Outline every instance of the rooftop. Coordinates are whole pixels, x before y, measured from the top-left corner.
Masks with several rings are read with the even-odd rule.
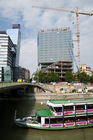
[[[0,34],[6,34],[6,31],[0,31]]]
[[[54,115],[47,109],[42,109],[37,111],[37,115],[41,117],[52,117]]]
[[[71,29],[69,27],[65,27],[63,28],[51,29],[42,30],[44,29],[40,30],[39,34],[40,33],[51,32],[56,32],[65,31],[69,31]]]
[[[57,99],[55,100],[49,100],[50,103],[57,104],[65,104],[74,103],[72,104],[77,103],[82,103],[93,102],[93,99],[88,99],[76,100],[69,100],[61,99]]]

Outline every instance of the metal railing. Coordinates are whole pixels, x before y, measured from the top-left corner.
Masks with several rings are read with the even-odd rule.
[[[3,83],[4,82],[0,83],[0,88],[13,86],[25,84],[29,84],[24,82],[17,83],[19,82],[15,82]]]

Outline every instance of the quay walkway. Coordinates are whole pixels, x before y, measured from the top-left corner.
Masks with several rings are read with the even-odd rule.
[[[63,93],[65,94],[61,93],[62,94],[55,93],[51,93],[45,92],[47,93],[35,93],[35,95],[31,94],[27,94],[27,96],[31,97],[33,100],[35,98],[37,100],[44,100],[57,99],[65,99],[69,100],[76,99],[89,99],[93,98],[93,93]]]

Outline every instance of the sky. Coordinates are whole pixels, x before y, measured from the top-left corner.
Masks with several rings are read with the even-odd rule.
[[[70,28],[72,32],[72,36],[73,40],[77,40],[76,39],[76,35],[77,31],[76,30],[76,14],[68,13],[70,12],[62,12],[50,10],[34,8],[31,7],[34,6],[41,6],[51,8],[58,8],[68,10],[72,10],[76,11],[76,7],[78,7],[80,12],[84,12],[93,13],[93,0],[43,0],[0,0],[0,30],[6,30],[11,28],[13,23],[14,24],[21,24],[21,39],[20,58],[20,66],[24,67],[30,70],[31,74],[35,72],[37,68],[37,59],[38,61],[37,54],[37,40],[38,32],[42,29],[54,29],[59,28],[70,27]],[[80,41],[80,58],[81,64],[85,64],[93,70],[93,16],[83,15],[79,15],[79,21]],[[74,41],[74,54],[76,57],[77,53],[77,45],[76,41]]]

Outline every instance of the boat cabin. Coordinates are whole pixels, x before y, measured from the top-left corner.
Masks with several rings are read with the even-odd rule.
[[[93,124],[93,114],[89,114],[88,117],[86,114],[82,115],[82,114],[77,116],[77,118],[75,115],[71,116],[73,115],[69,116],[53,116],[53,114],[47,109],[41,109],[43,110],[39,110],[37,113],[37,121],[40,125],[41,127],[50,128],[48,127],[53,128],[57,127],[55,128],[64,127],[72,127],[77,125],[78,126],[86,125],[89,124]]]
[[[47,104],[49,107],[49,109],[54,116],[58,116],[67,115],[75,114],[75,110],[76,112],[76,114],[86,113],[86,112],[90,113],[93,112],[93,99],[84,100],[80,101],[82,100],[64,100],[60,99],[62,100],[51,100],[47,102]]]

